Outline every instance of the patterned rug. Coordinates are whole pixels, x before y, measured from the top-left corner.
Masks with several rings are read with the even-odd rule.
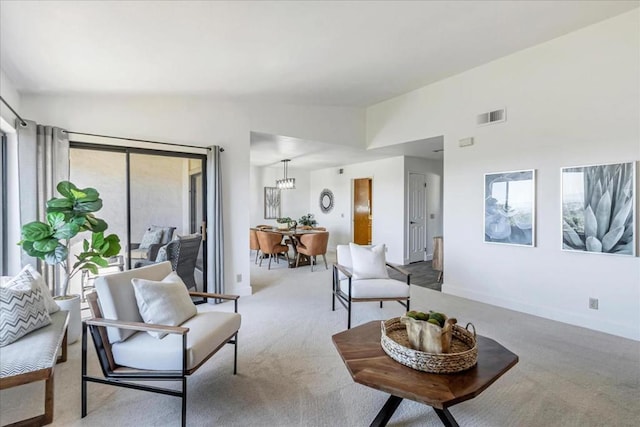
[[[403,266],[402,267],[411,273],[410,283],[422,287],[434,290],[441,291],[441,283],[437,282],[438,271],[432,269],[432,261],[426,261],[422,262],[418,262]],[[393,279],[403,280],[405,279],[403,275],[395,271],[391,270],[390,275]]]

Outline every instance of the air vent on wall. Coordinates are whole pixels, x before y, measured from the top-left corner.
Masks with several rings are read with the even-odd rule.
[[[502,109],[496,110],[484,113],[477,115],[477,125],[479,126],[498,123],[506,121],[506,109]]]

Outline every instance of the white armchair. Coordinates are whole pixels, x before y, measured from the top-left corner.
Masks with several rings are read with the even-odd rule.
[[[180,397],[182,401],[182,425],[186,426],[186,378],[193,373],[215,353],[226,344],[234,344],[234,375],[237,370],[237,335],[242,320],[237,311],[238,296],[196,292],[188,292],[184,284],[172,270],[170,262],[163,262],[132,270],[99,277],[95,281],[96,291],[87,295],[93,317],[83,322],[82,348],[82,417],[87,416],[87,382],[92,382],[136,389]],[[87,333],[91,334],[104,377],[94,377],[87,375]],[[212,306],[205,304],[195,306],[191,301],[190,296],[228,300],[234,301],[234,313],[212,311]],[[146,380],[182,382],[181,390],[149,386],[131,382]],[[188,313],[173,316],[172,311]]]
[[[379,301],[382,308],[383,301],[397,301],[409,311],[410,305],[410,273],[396,265],[385,262],[385,245],[369,246],[362,246],[351,243],[347,245],[336,245],[337,261],[333,267],[333,295],[332,310],[335,311],[336,298],[348,311],[348,330],[351,326],[351,302]],[[406,276],[406,283],[389,277],[387,268],[391,268]]]

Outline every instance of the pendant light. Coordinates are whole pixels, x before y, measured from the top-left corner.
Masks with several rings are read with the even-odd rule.
[[[284,178],[282,179],[276,180],[276,187],[280,189],[295,189],[295,178],[289,178],[288,175],[288,162],[290,162],[290,159],[285,159],[280,162],[283,162],[284,172]]]

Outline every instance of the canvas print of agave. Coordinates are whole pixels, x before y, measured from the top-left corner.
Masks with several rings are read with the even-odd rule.
[[[499,243],[530,246],[535,246],[535,170],[517,171],[485,174],[484,179],[485,188],[484,199],[484,241],[490,243]]]
[[[281,195],[281,190],[276,187],[264,187],[264,219],[275,219],[280,217]]]
[[[562,168],[562,247],[565,250],[635,256],[635,162],[624,163]]]

